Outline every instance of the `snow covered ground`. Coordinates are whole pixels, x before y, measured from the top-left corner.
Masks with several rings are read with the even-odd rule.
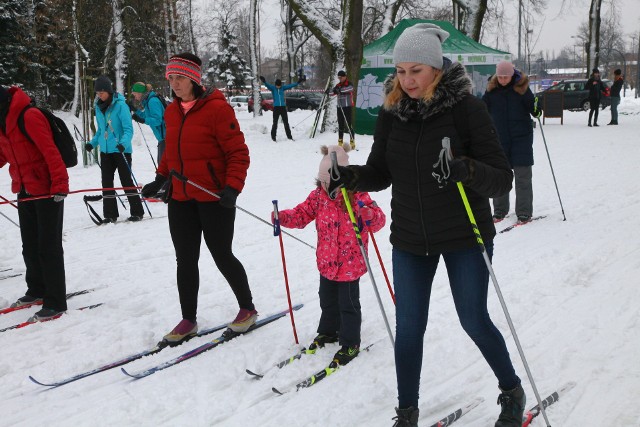
[[[258,382],[245,374],[245,368],[262,371],[311,342],[319,319],[318,280],[314,251],[285,235],[284,244],[293,303],[306,305],[294,315],[301,344],[296,346],[288,317],[184,363],[141,380],[130,380],[117,368],[50,391],[29,381],[28,374],[44,382],[61,379],[151,347],[181,319],[175,277],[175,259],[163,203],[148,204],[155,218],[138,223],[122,222],[96,227],[90,220],[80,194],[70,195],[65,203],[65,251],[68,292],[93,287],[95,292],[69,300],[69,313],[58,320],[0,334],[0,426],[126,426],[391,426],[397,401],[393,354],[369,276],[362,278],[363,344],[375,343],[371,350],[313,388],[279,397],[270,392],[273,386],[284,387],[324,367],[338,347],[331,346]],[[496,237],[494,268],[542,398],[570,380],[578,385],[547,411],[553,426],[640,426],[640,417],[634,409],[640,399],[640,322],[639,317],[640,228],[637,222],[640,200],[637,184],[640,155],[640,101],[631,94],[621,104],[620,126],[608,126],[609,109],[600,113],[600,128],[587,128],[587,112],[567,112],[562,126],[557,119],[548,119],[544,130],[567,220],[562,215],[540,130],[535,129],[534,210],[548,217]],[[459,326],[442,267],[436,277],[425,349],[421,387],[421,422],[433,422],[477,396],[486,400],[455,425],[478,427],[492,426],[498,413],[496,381],[480,354]],[[302,201],[311,190],[320,160],[319,145],[336,143],[336,134],[324,133],[312,140],[306,138],[313,119],[306,110],[290,113],[295,141],[286,141],[281,124],[277,144],[270,140],[271,111],[256,120],[246,112],[237,112],[251,152],[249,177],[237,205],[268,221],[274,198],[284,210]],[[269,226],[242,212],[238,212],[234,250],[248,272],[257,309],[263,317],[287,307],[279,245]],[[200,263],[199,325],[209,327],[230,321],[238,311],[234,298],[203,245]],[[1,217],[0,266],[24,272],[18,228]],[[493,319],[504,334],[528,396],[528,408],[536,401],[493,287],[489,303]],[[140,184],[154,179],[153,165],[136,125],[133,170]],[[166,361],[207,341],[204,337],[125,366],[132,372]],[[98,166],[69,168],[71,190],[101,187]],[[25,288],[23,276],[0,281],[0,308],[23,295]],[[393,324],[394,308],[372,246],[371,263],[386,312]],[[352,164],[364,164],[372,143],[370,136],[357,136],[359,151],[350,153]],[[387,271],[391,274],[388,224],[376,237]],[[25,320],[35,309],[0,316],[0,329]],[[314,226],[289,232],[315,247]],[[6,167],[0,171],[0,194],[12,199]],[[371,194],[388,214],[390,191]],[[17,222],[17,210],[4,204],[0,211]],[[89,311],[71,310],[97,302],[105,305]],[[148,142],[154,141],[148,127],[142,126]],[[512,215],[498,230],[514,221]],[[540,416],[533,425],[545,425]]]

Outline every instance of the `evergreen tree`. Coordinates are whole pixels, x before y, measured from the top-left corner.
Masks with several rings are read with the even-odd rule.
[[[0,48],[0,85],[8,86],[23,82],[23,78],[28,69],[29,63],[29,54],[27,43],[29,37],[27,21],[27,3],[23,0],[0,0]]]
[[[245,60],[241,56],[236,40],[236,36],[232,32],[227,22],[222,22],[220,29],[220,34],[219,51],[209,62],[207,73],[213,84],[217,81],[223,82],[226,88],[239,89],[243,89],[246,80],[250,75],[250,71]]]

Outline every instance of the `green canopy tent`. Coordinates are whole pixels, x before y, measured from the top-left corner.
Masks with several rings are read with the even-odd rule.
[[[377,115],[383,101],[383,93],[382,86],[385,78],[395,70],[393,62],[393,51],[396,41],[405,29],[419,23],[432,23],[439,26],[450,34],[448,38],[443,44],[443,55],[453,61],[463,64],[473,81],[475,95],[480,97],[484,93],[488,79],[495,71],[495,64],[503,60],[511,60],[511,54],[485,46],[468,37],[456,29],[451,23],[443,21],[416,19],[406,19],[399,22],[393,30],[365,47],[363,51],[363,62],[360,71],[355,112],[356,116],[355,131],[360,134],[373,134]]]

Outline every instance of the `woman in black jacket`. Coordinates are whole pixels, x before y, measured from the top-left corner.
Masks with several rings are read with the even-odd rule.
[[[490,319],[487,308],[489,274],[455,182],[441,187],[433,175],[444,137],[449,137],[455,158],[451,161],[451,180],[463,183],[489,256],[492,252],[495,233],[489,200],[511,190],[512,171],[497,138],[491,119],[483,102],[471,95],[472,84],[461,64],[453,64],[442,57],[441,44],[449,35],[434,24],[418,24],[406,30],[396,42],[394,54],[397,75],[388,83],[385,101],[378,117],[372,150],[365,166],[339,167],[340,179],[332,184],[359,191],[379,191],[392,186],[391,236],[396,307],[396,330],[395,353],[399,403],[395,426],[418,426],[418,400],[423,348],[432,283],[440,257],[445,262],[455,305],[461,325],[479,348],[498,380],[502,410],[496,426],[520,426],[525,402],[524,392],[512,365],[504,339]]]
[[[600,73],[598,69],[594,68],[591,76],[588,80],[585,86],[585,89],[589,90],[589,99],[590,109],[588,121],[588,126],[592,128],[592,116],[593,118],[593,126],[598,127],[597,121],[598,119],[598,114],[601,98],[605,88],[604,84],[600,78]]]

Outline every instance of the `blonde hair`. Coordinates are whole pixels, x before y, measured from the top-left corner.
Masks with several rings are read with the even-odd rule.
[[[404,96],[404,92],[401,87],[397,74],[393,79],[392,84],[393,85],[391,90],[386,96],[383,104],[385,108],[389,108],[398,103]],[[443,75],[442,70],[436,69],[435,70],[436,75],[433,82],[428,86],[425,92],[422,97],[423,102],[428,102],[432,98],[436,88],[441,80]]]

